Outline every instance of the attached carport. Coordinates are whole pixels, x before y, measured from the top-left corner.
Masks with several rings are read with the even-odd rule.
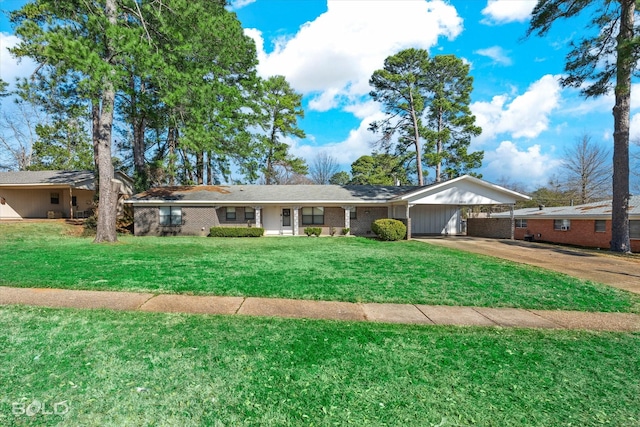
[[[464,175],[455,179],[421,188],[392,199],[394,218],[405,218],[410,225],[411,235],[458,235],[463,234],[462,225],[462,208],[476,206],[509,205],[512,213],[513,207],[517,201],[529,200],[530,197],[468,175]]]

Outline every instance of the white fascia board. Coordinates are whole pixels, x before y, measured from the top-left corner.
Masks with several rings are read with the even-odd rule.
[[[517,201],[518,199],[523,201],[532,199],[531,197],[488,182],[468,175],[463,175],[463,176],[447,181],[435,184],[419,189],[396,198],[396,200],[418,200],[420,196],[425,193],[432,194],[442,191],[442,189],[465,181],[471,184],[476,184],[496,192],[506,194]],[[500,202],[496,201],[496,204],[503,204]]]

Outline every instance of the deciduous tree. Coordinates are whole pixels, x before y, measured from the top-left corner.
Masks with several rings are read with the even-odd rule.
[[[316,155],[311,164],[310,169],[310,178],[315,184],[322,185],[329,184],[331,179],[338,171],[339,167],[337,159],[329,154],[325,150]]]
[[[565,189],[575,194],[577,204],[585,204],[603,198],[610,196],[611,188],[611,176],[610,151],[592,142],[591,136],[587,134],[583,134],[576,142],[576,143],[565,150],[562,166],[564,170],[565,184]]]

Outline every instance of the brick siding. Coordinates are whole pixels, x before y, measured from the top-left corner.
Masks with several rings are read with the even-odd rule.
[[[383,218],[388,218],[388,208],[386,207],[357,207],[356,214],[357,219],[351,219],[350,234],[362,236],[376,236],[371,230],[371,225],[373,221]]]
[[[606,220],[604,232],[595,232],[595,220],[587,219],[571,219],[569,230],[565,231],[554,229],[554,219],[527,219],[527,226],[523,228],[515,228],[514,237],[519,240],[524,240],[526,236],[533,236],[534,241],[546,242],[606,249],[610,248],[611,232],[611,220]],[[468,218],[467,235],[477,237],[510,238],[510,226],[511,222],[509,218]],[[632,252],[640,252],[640,239],[631,239],[631,248]]]
[[[511,218],[467,218],[467,236],[490,238],[498,238],[509,239],[511,236]]]
[[[137,236],[163,236],[186,235],[207,236],[211,227],[220,225],[216,211],[213,207],[208,206],[196,207],[182,207],[182,225],[178,226],[159,226],[159,209],[157,206],[143,207],[136,206],[134,213],[134,234]]]

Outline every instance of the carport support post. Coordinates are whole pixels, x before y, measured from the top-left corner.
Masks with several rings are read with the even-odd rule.
[[[510,238],[511,240],[515,240],[515,225],[514,208],[514,204],[510,205]]]
[[[406,216],[407,235],[406,239],[410,241],[412,237],[411,234],[411,223],[410,212],[410,208],[415,206],[411,204],[407,204],[406,209],[406,213],[405,218]]]

